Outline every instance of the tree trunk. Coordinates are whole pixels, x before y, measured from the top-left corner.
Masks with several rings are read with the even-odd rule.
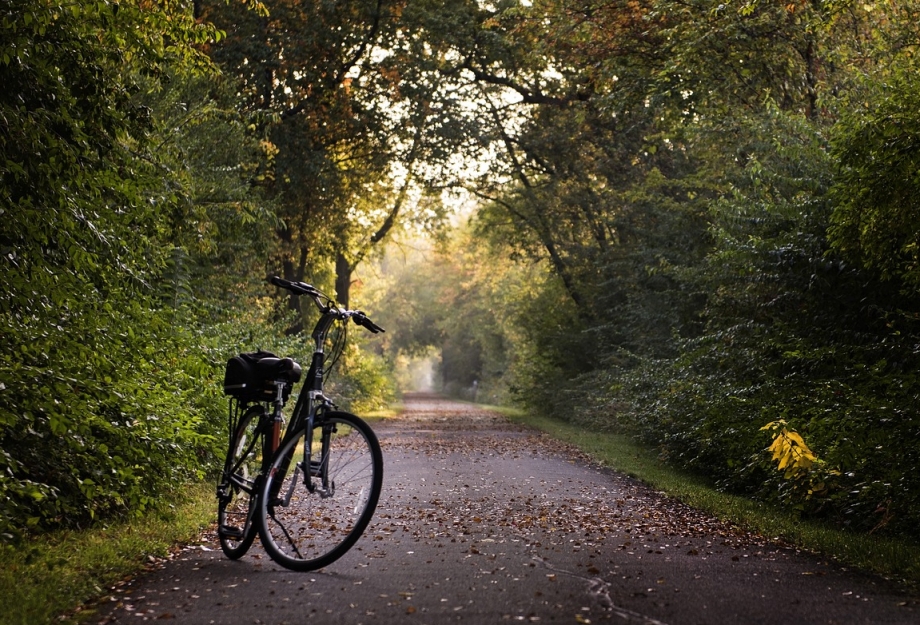
[[[335,288],[336,292],[336,301],[343,307],[348,308],[352,273],[354,268],[348,261],[343,253],[337,251],[335,268],[336,272]]]

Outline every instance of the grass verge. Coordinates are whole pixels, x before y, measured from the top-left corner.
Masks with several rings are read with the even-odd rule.
[[[193,541],[214,517],[215,505],[213,485],[201,485],[184,490],[182,500],[149,512],[143,518],[88,530],[55,532],[24,540],[16,545],[0,545],[0,605],[4,606],[0,614],[0,622],[4,625],[39,625],[47,623],[80,622],[82,615],[78,607],[105,594],[113,584],[144,569],[151,557],[166,556],[174,545]]]
[[[605,465],[638,479],[654,488],[721,519],[731,522],[744,529],[785,542],[801,549],[834,558],[842,564],[881,575],[905,584],[916,590],[920,585],[920,544],[907,540],[848,532],[813,521],[800,519],[794,512],[742,497],[719,492],[703,480],[663,464],[654,451],[640,445],[627,435],[586,430],[570,423],[543,417],[536,417],[511,409],[495,408],[514,421],[534,427],[556,438],[573,444]]]
[[[370,423],[392,419],[398,416],[401,411],[402,405],[403,404],[396,403],[386,408],[357,413],[361,418]]]

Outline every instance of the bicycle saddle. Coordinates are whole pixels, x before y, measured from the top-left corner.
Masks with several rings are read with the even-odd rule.
[[[259,376],[263,379],[268,380],[283,381],[294,384],[300,380],[302,373],[302,367],[291,358],[266,357],[259,360],[254,363],[255,368]]]

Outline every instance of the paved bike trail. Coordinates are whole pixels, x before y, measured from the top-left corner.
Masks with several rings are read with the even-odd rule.
[[[379,624],[604,623],[688,625],[822,623],[920,624],[920,600],[877,578],[848,571],[831,562],[748,535],[664,497],[633,480],[596,465],[571,448],[476,407],[427,395],[408,396],[401,418],[373,424],[383,445],[385,465],[384,489],[375,519],[357,545],[339,561],[320,571],[298,574],[276,566],[257,545],[240,561],[229,561],[220,551],[214,535],[208,535],[156,569],[113,590],[90,622],[135,623],[147,620],[194,624]]]

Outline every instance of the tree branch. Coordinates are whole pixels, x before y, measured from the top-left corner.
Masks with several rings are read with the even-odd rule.
[[[476,82],[483,82],[494,85],[504,86],[518,93],[526,104],[550,105],[560,107],[564,107],[574,102],[588,101],[592,95],[590,92],[576,91],[571,96],[562,97],[546,95],[538,87],[528,88],[512,79],[496,75],[474,67],[471,57],[469,56],[459,68],[468,70],[472,73]]]

